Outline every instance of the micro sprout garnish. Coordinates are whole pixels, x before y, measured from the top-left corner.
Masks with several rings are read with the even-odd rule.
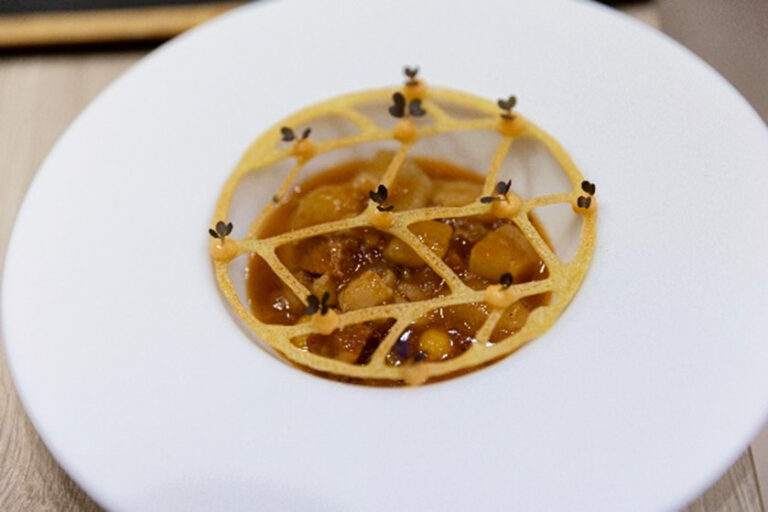
[[[407,112],[406,109],[406,100],[403,94],[399,92],[395,92],[392,97],[393,103],[388,110],[393,117],[400,118],[406,117],[409,115],[415,117],[419,117],[424,116],[427,112],[422,107],[422,103],[420,99],[414,99],[407,103]]]
[[[283,126],[280,130],[282,135],[282,140],[286,142],[295,141],[297,137],[293,129],[287,126]],[[302,133],[300,140],[304,140],[308,138],[311,133],[311,128],[306,128]]]
[[[376,191],[369,190],[369,195],[370,199],[378,205],[377,208],[379,211],[386,212],[392,211],[394,209],[394,205],[386,206],[383,204],[386,200],[388,196],[388,192],[387,187],[380,183]]]
[[[512,110],[515,106],[517,102],[516,96],[511,95],[506,99],[498,99],[497,104],[503,112],[500,114],[502,118],[508,120],[512,120],[514,117]]]
[[[506,182],[502,181],[498,182],[496,188],[498,194],[491,196],[487,196],[481,197],[480,202],[486,204],[496,201],[500,201],[506,198],[508,193],[511,188],[511,179]]]
[[[329,308],[327,303],[330,298],[330,293],[327,291],[323,293],[321,300],[316,295],[312,294],[307,297],[307,302],[308,304],[304,311],[306,315],[312,315],[319,311],[321,315],[327,315]]]
[[[214,238],[218,239],[222,242],[224,242],[227,236],[232,232],[233,228],[233,223],[225,223],[222,221],[218,221],[215,226],[215,229],[209,228],[209,235]]]
[[[417,66],[413,68],[406,66],[403,71],[407,78],[406,85],[410,86],[414,86],[418,84],[417,76],[419,71],[419,67]]]
[[[590,208],[592,200],[592,196],[580,196],[577,200],[577,206],[581,208],[588,209]]]

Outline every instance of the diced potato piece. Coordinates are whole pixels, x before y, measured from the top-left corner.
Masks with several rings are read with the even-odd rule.
[[[395,211],[400,211],[425,207],[428,203],[431,193],[432,181],[413,160],[406,159],[402,164],[397,176],[389,192],[389,197],[386,204],[395,206]]]
[[[496,336],[506,337],[511,335],[523,328],[527,320],[530,311],[522,301],[519,301],[512,304],[504,313],[498,323],[496,329],[497,331]]]
[[[478,200],[482,193],[482,183],[462,180],[456,180],[438,179],[433,181],[433,192],[431,200],[431,205],[442,206],[463,206],[474,202]]]
[[[513,257],[513,252],[508,237],[496,230],[488,234],[474,245],[471,250],[469,264],[470,271],[494,282],[498,281],[501,275],[508,271],[509,265]]]
[[[322,297],[324,293],[328,292],[330,296],[327,303],[329,306],[333,306],[337,305],[337,296],[336,287],[337,285],[334,279],[328,274],[324,274],[312,282],[311,290],[318,298]]]
[[[476,242],[486,235],[490,230],[476,217],[467,218],[457,219],[454,223],[456,236],[461,237],[471,242]]]
[[[436,221],[426,221],[411,225],[409,228],[421,241],[439,257],[442,258],[447,252],[453,232],[451,225]],[[406,243],[397,238],[392,238],[385,248],[383,253],[385,258],[393,263],[413,267],[417,267],[425,265],[425,263],[416,252],[411,249]]]
[[[412,267],[416,267],[426,265],[426,264],[415,251],[414,251],[404,242],[398,238],[393,237],[385,248],[383,254],[385,259],[395,264],[403,265]]]
[[[508,270],[514,277],[517,282],[523,282],[533,279],[540,271],[543,266],[540,257],[533,248],[520,230],[512,226],[506,225],[501,228],[509,235],[511,244],[515,254],[511,262]]]
[[[473,333],[477,331],[484,324],[488,314],[486,303],[478,303],[476,304],[468,304],[450,307],[447,313],[449,316],[453,316],[456,320],[462,324],[462,331]]]
[[[338,297],[339,305],[343,311],[347,311],[365,308],[375,306],[386,303],[391,300],[394,294],[392,287],[388,286],[382,278],[374,270],[367,270],[353,280],[340,292]]]
[[[539,258],[519,229],[511,225],[506,224],[487,235],[473,246],[470,254],[469,267],[470,271],[493,282],[497,282],[501,275],[507,272],[511,272],[516,282],[528,281],[538,269],[540,265]]]
[[[394,272],[390,269],[386,267],[381,267],[383,268],[379,268],[373,269],[379,276],[384,284],[389,287],[392,288],[396,285],[396,277]]]
[[[307,193],[300,201],[293,215],[292,228],[297,229],[313,225],[337,220],[354,216],[362,211],[364,206],[363,195],[356,191],[349,185],[323,185]]]
[[[424,300],[428,298],[427,294],[422,290],[420,286],[414,283],[410,283],[399,281],[396,286],[396,290],[398,294],[409,302],[414,302]]]
[[[409,229],[429,248],[440,258],[444,256],[448,249],[453,232],[453,228],[448,224],[437,221],[424,221],[409,226]]]
[[[419,350],[425,352],[429,361],[439,361],[445,359],[451,352],[453,345],[451,338],[444,331],[434,328],[429,328],[420,335],[418,340]]]

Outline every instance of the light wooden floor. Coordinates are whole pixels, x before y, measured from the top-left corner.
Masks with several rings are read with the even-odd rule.
[[[141,57],[143,53],[116,53],[91,55],[70,55],[0,58],[0,270],[4,257],[6,244],[16,212],[36,169],[59,135],[88,102],[116,77]],[[99,510],[98,506],[79,489],[58,466],[38,437],[22,409],[9,376],[4,352],[0,349],[0,511],[33,510]],[[763,510],[751,453],[747,451],[706,494],[690,505],[687,510],[699,512],[754,512]],[[630,13],[653,25],[659,26],[653,4],[635,8],[626,8]]]

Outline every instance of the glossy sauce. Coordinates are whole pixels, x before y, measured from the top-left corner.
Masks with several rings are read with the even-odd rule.
[[[353,229],[310,238],[278,247],[277,256],[299,281],[319,297],[327,290],[330,294],[329,305],[342,312],[389,303],[420,301],[449,293],[449,289],[440,277],[401,241],[372,227]],[[497,282],[501,272],[511,269],[517,283],[545,278],[548,274],[544,264],[514,224],[485,215],[472,217],[436,220],[411,225],[410,229],[429,247],[471,288],[479,290]],[[368,191],[375,189],[392,155],[383,153],[370,160],[349,162],[319,173],[304,181],[280,203],[263,225],[257,237],[265,238],[320,223],[356,216],[364,210],[368,201]],[[415,321],[401,335],[387,358],[387,364],[400,365],[410,360],[442,361],[460,355],[475,342],[474,335],[488,314],[487,306],[481,303],[440,308]],[[385,204],[395,206],[395,212],[430,206],[461,206],[479,200],[484,178],[475,173],[444,162],[419,158],[406,160]],[[305,307],[260,257],[253,255],[247,267],[247,289],[251,310],[258,319],[266,323],[290,325],[300,321]],[[355,364],[365,364],[395,321],[387,319],[353,325],[324,336],[315,334],[292,340],[296,345],[317,354]],[[489,342],[500,341],[521,328],[530,311],[549,302],[549,293],[524,299],[507,309]],[[545,237],[540,225],[531,218],[540,233]]]

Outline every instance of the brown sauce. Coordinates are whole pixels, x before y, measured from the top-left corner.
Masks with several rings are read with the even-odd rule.
[[[399,239],[372,227],[351,229],[306,239],[279,247],[276,255],[297,279],[318,297],[327,291],[330,295],[329,306],[343,312],[390,303],[421,301],[449,293],[449,289],[442,279]],[[497,282],[503,272],[512,272],[516,283],[546,278],[548,274],[545,265],[515,225],[489,215],[428,221],[408,227],[429,247],[471,288],[479,290]],[[265,222],[257,236],[264,238],[321,223],[356,216],[364,210],[368,201],[368,191],[375,189],[392,154],[382,153],[370,160],[349,162],[319,173],[302,182],[286,197]],[[458,356],[476,342],[474,336],[487,317],[487,306],[481,303],[439,308],[417,320],[402,332],[387,358],[387,364],[399,365],[411,360],[441,361]],[[479,199],[484,178],[473,172],[436,160],[415,158],[404,162],[387,200],[397,211],[434,206],[463,206]],[[302,319],[304,305],[260,257],[253,255],[247,267],[247,291],[252,312],[261,322],[290,325]],[[296,345],[317,354],[355,364],[365,364],[395,321],[390,319],[352,325],[327,335],[314,334],[292,340]],[[505,313],[491,337],[491,343],[504,339],[521,328],[530,311],[549,302],[549,293],[526,298],[512,305]],[[540,226],[531,218],[540,233],[545,236]]]

